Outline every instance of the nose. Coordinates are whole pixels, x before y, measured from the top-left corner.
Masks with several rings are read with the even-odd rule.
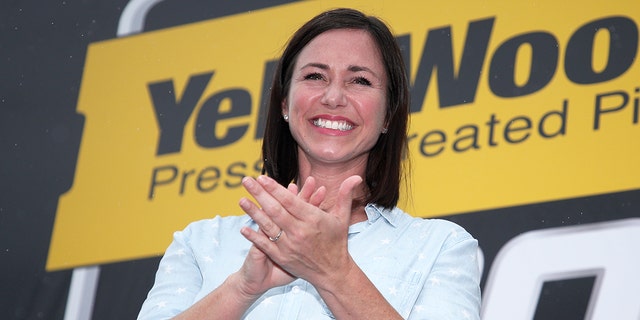
[[[337,82],[331,82],[325,89],[325,91],[321,100],[322,103],[327,106],[333,108],[344,106],[346,105],[346,99],[343,86]]]

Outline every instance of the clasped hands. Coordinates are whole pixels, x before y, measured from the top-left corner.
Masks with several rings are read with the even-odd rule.
[[[299,191],[296,184],[290,184],[286,189],[268,176],[260,176],[256,179],[245,177],[242,182],[247,191],[253,196],[257,204],[246,198],[240,199],[239,206],[260,226],[257,231],[247,227],[241,229],[241,234],[253,244],[242,267],[237,274],[240,278],[241,288],[244,294],[257,297],[271,288],[288,284],[297,278],[305,279],[317,288],[340,280],[341,275],[347,273],[355,264],[348,253],[347,244],[348,230],[351,220],[353,192],[363,179],[358,176],[352,176],[344,180],[335,196],[327,197],[327,189],[323,186],[317,186],[314,177],[307,178]]]

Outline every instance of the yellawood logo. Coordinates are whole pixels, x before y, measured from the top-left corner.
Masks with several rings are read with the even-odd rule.
[[[47,265],[48,270],[140,258],[160,254],[170,242],[172,233],[194,220],[219,215],[241,214],[236,201],[245,194],[239,183],[242,176],[260,173],[260,143],[264,121],[260,116],[268,91],[271,68],[285,41],[298,26],[323,9],[340,6],[354,6],[385,18],[393,27],[408,59],[412,83],[412,115],[409,146],[412,157],[412,197],[403,205],[416,216],[435,216],[640,188],[640,156],[638,32],[640,5],[617,0],[604,7],[577,2],[565,4],[547,0],[515,7],[494,1],[460,7],[445,3],[438,4],[397,1],[392,4],[345,1],[304,2],[93,44],[88,51],[78,108],[86,120],[73,188],[60,199]]]

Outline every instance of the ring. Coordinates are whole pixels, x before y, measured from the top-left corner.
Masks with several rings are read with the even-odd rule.
[[[277,242],[280,238],[283,232],[282,228],[279,233],[274,237],[270,237],[270,236],[268,237],[270,241],[275,242]]]

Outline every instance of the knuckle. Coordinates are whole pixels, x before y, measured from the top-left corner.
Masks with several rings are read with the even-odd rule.
[[[278,228],[273,221],[269,221],[264,224],[264,228],[265,232],[270,232],[277,229]],[[267,235],[269,235],[268,233]]]

